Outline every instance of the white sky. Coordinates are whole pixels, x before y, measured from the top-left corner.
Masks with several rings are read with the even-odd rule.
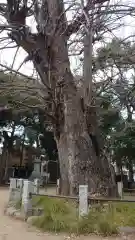
[[[119,30],[113,32],[114,34],[114,36],[126,38],[127,36],[135,34],[135,19],[130,17],[126,17],[125,19],[121,19],[123,20],[121,21],[125,23],[125,26],[120,28]],[[11,66],[14,58],[15,52],[16,54],[16,49],[5,49],[0,51],[0,62],[6,65]],[[18,69],[18,68],[22,62],[26,55],[23,49],[20,49],[18,52],[14,66],[14,69]],[[31,62],[28,62],[22,66],[20,70],[21,72],[26,74],[27,75],[31,75],[33,71],[33,66]],[[127,5],[134,4],[134,0],[112,0],[112,3],[115,3],[119,1],[119,3],[122,3]],[[76,68],[79,63],[78,58],[79,57],[72,57],[71,60],[72,68]],[[35,27],[34,23],[32,19],[29,19],[28,24],[29,25],[31,26],[33,31],[35,31]],[[1,16],[0,18],[0,24],[4,23],[3,22],[3,18]],[[6,2],[6,0],[0,0],[0,3]],[[3,43],[0,43],[0,48],[3,47]],[[3,33],[1,33],[0,36],[0,38],[3,37]],[[4,36],[6,36],[6,33],[4,33]],[[69,17],[71,18],[71,14]],[[78,2],[78,0],[75,1]],[[109,36],[108,34],[107,37]]]

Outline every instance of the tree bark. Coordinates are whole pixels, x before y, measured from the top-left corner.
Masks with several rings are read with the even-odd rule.
[[[5,151],[7,152],[5,162],[4,175],[3,180],[6,184],[6,181],[10,180],[8,179],[9,177],[8,172],[9,168],[12,158],[13,143],[14,139],[15,127],[15,123],[14,121],[12,128],[11,136],[10,137],[7,135],[8,138],[7,139],[8,140],[7,145],[5,142],[5,146],[7,146],[7,149]],[[4,140],[6,141],[6,139]]]
[[[3,180],[5,171],[5,164],[7,160],[8,155],[7,151],[7,147],[4,147],[3,145],[2,156],[1,154],[0,164],[1,168],[0,166],[0,184],[3,184]]]
[[[129,165],[128,163],[129,175],[129,182],[132,183],[134,182],[134,172],[133,167],[133,163],[130,159]]]
[[[57,140],[57,144],[59,156],[61,177],[62,181],[62,194],[69,194],[74,195],[78,194],[78,190],[79,184],[88,184],[90,194],[96,194],[98,193],[102,195],[109,196],[113,196],[116,194],[115,183],[113,177],[114,176],[109,166],[108,160],[104,157],[104,165],[101,164],[102,159],[97,157],[93,148],[92,143],[87,130],[85,123],[85,119],[82,114],[82,119],[76,117],[73,115],[81,115],[81,109],[79,110],[79,103],[76,108],[72,101],[72,107],[67,108],[68,116],[66,113],[64,114],[65,120],[65,125],[63,129],[67,129],[62,132],[61,131],[59,140]],[[78,108],[78,113],[74,110]],[[108,166],[104,166],[105,163]],[[70,121],[70,126],[68,125]],[[70,113],[74,112],[74,114]]]
[[[88,184],[90,194],[99,194],[107,196],[112,196],[116,195],[115,187],[115,183],[113,177],[113,173],[112,173],[108,159],[102,154],[98,157],[96,154],[90,138],[87,124],[85,115],[82,110],[81,105],[80,98],[78,95],[77,90],[74,84],[74,79],[69,69],[69,72],[66,72],[64,76],[64,83],[69,83],[63,85],[63,99],[64,103],[63,114],[64,114],[63,119],[64,119],[63,124],[60,124],[60,132],[59,139],[57,136],[57,144],[59,156],[61,176],[62,180],[62,193],[74,195],[78,194],[78,188],[80,184]]]
[[[103,161],[99,156],[96,156],[90,136],[90,133],[87,124],[86,115],[83,111],[81,101],[70,69],[70,65],[68,56],[67,37],[68,34],[64,35],[67,24],[65,17],[63,4],[63,0],[42,0],[42,5],[40,10],[40,20],[38,23],[38,34],[33,37],[32,34],[27,32],[27,36],[25,38],[16,38],[14,31],[12,31],[11,38],[15,40],[17,44],[23,48],[30,56],[43,84],[45,85],[48,90],[51,97],[51,111],[54,118],[51,118],[54,129],[57,144],[60,166],[62,194],[70,195],[74,195],[78,194],[79,184],[88,184],[90,193],[99,193],[103,195],[115,194],[114,188],[114,184],[111,173],[109,163],[105,157]],[[36,19],[39,19],[38,15]]]
[[[20,145],[21,149],[20,154],[20,164],[19,164],[21,168],[22,166],[23,161],[24,147],[25,138],[25,134],[24,132],[22,143]]]

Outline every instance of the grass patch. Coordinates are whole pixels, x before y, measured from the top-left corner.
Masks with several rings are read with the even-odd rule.
[[[91,208],[88,215],[82,218],[78,219],[78,212],[76,204],[70,201],[68,202],[64,200],[55,199],[46,197],[35,197],[33,200],[33,204],[38,207],[42,207],[44,210],[43,216],[38,217],[34,220],[33,224],[44,231],[59,232],[65,232],[79,234],[87,234],[94,233],[101,234],[105,236],[116,234],[118,234],[118,228],[121,226],[135,226],[135,204],[133,203],[126,204],[122,203],[107,204],[100,206],[101,205],[94,206]]]
[[[74,228],[74,224],[76,228],[77,216],[78,216],[76,206],[70,202],[67,202],[62,200],[54,199],[46,197],[42,197],[38,198],[38,197],[33,200],[35,206],[42,207],[44,210],[44,215],[36,219],[33,224],[39,228],[44,230],[56,232],[74,232],[72,229]]]

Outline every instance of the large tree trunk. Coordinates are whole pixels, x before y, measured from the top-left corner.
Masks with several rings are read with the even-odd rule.
[[[102,154],[101,158],[96,156],[95,151],[93,147],[86,123],[86,120],[82,110],[80,100],[73,82],[73,77],[71,73],[67,73],[65,77],[65,81],[68,82],[68,87],[66,87],[66,90],[63,90],[64,98],[64,120],[63,125],[61,125],[59,138],[57,138],[57,144],[59,156],[61,177],[62,181],[62,194],[72,194],[70,195],[78,194],[78,190],[79,184],[88,184],[90,194],[95,194],[97,193],[108,196],[109,195],[113,196],[116,194],[115,189],[115,184],[110,167],[108,160]]]
[[[51,110],[53,117],[52,123],[54,128],[59,157],[61,178],[62,182],[62,194],[72,194],[70,195],[78,194],[78,190],[79,184],[88,184],[90,193],[100,193],[103,195],[109,195],[110,190],[114,189],[114,184],[111,175],[109,163],[106,158],[102,161],[100,157],[96,155],[91,141],[90,134],[87,124],[85,111],[83,112],[81,101],[74,80],[73,76],[71,73],[69,60],[68,56],[67,37],[65,34],[67,27],[62,0],[42,0],[42,5],[40,11],[40,21],[38,21],[39,17],[37,15],[38,27],[38,34],[33,37],[31,33],[27,33],[26,39],[22,38],[17,38],[14,31],[12,31],[11,38],[15,40],[18,45],[22,46],[25,51],[30,55],[36,69],[43,83],[49,91],[49,96],[51,96],[52,107]],[[37,12],[38,15],[39,10]]]
[[[53,60],[51,67],[53,73],[52,78],[55,79],[55,82],[59,83],[59,89],[57,86],[57,92],[60,94],[59,105],[58,117],[58,123],[56,126],[56,136],[60,165],[60,170],[62,182],[62,194],[69,194],[73,195],[78,193],[79,184],[88,184],[89,190],[92,193],[99,193],[103,195],[115,194],[114,188],[115,184],[113,181],[109,164],[108,160],[106,158],[102,159],[96,156],[95,151],[92,144],[86,119],[86,115],[83,111],[81,102],[80,97],[76,88],[73,75],[71,74],[67,47],[66,40],[61,34],[57,33],[53,42],[52,51]]]

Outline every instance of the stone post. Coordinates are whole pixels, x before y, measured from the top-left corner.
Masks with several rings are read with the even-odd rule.
[[[39,179],[35,179],[34,182],[34,192],[35,194],[39,194],[40,182],[40,180]]]
[[[84,216],[88,214],[88,185],[79,185],[79,217],[80,217]]]
[[[118,193],[121,199],[123,198],[123,182],[117,182]]]
[[[10,178],[10,183],[9,196],[9,203],[15,201],[15,190],[17,187],[17,179],[13,178]]]
[[[60,193],[60,179],[57,179],[56,194],[59,195]]]
[[[17,187],[19,190],[19,195],[20,201],[22,199],[23,189],[23,179],[17,179]]]
[[[24,214],[26,219],[27,217],[32,215],[32,198],[31,194],[34,193],[34,183],[30,181],[26,180],[24,180],[23,190],[22,199],[22,211]]]

